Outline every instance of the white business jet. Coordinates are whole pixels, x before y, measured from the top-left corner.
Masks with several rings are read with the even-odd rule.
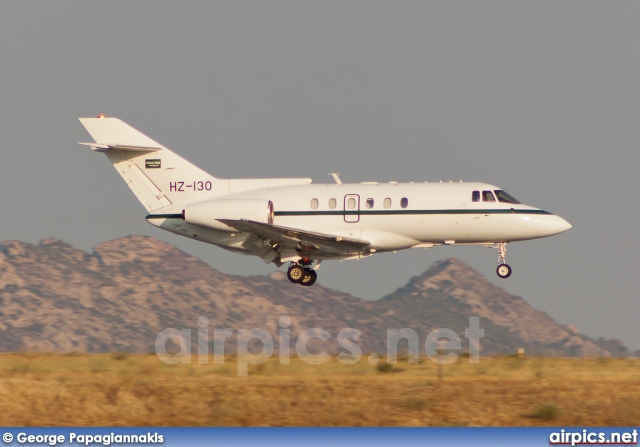
[[[560,217],[538,208],[524,205],[498,187],[482,183],[376,183],[343,184],[336,173],[332,184],[314,184],[306,178],[256,179],[217,179],[117,118],[101,116],[79,120],[96,142],[80,142],[96,152],[103,152],[148,212],[147,221],[155,226],[179,235],[209,243],[236,253],[258,256],[267,264],[272,262],[279,267],[288,262],[288,280],[308,287],[316,283],[318,267],[323,260],[361,259],[379,253],[414,248],[428,248],[440,245],[485,245],[498,250],[497,276],[508,279],[513,270],[506,263],[506,245],[511,242],[552,236],[570,229],[571,225]]]

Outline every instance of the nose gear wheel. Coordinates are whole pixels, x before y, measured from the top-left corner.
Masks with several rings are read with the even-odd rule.
[[[499,259],[498,260],[499,264],[496,270],[497,276],[503,279],[506,279],[510,277],[512,273],[512,269],[506,262],[506,251],[507,251],[506,247],[507,243],[502,242],[493,247],[498,249],[498,255]]]

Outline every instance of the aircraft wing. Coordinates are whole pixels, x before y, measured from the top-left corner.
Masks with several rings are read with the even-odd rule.
[[[217,220],[241,232],[252,234],[262,239],[269,239],[287,248],[295,248],[303,250],[327,253],[337,255],[346,255],[351,254],[360,253],[371,244],[367,241],[320,233],[306,231],[247,220],[239,220],[219,219]]]

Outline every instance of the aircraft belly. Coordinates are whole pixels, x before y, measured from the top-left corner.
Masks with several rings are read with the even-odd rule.
[[[510,214],[434,214],[432,215],[366,217],[358,224],[362,229],[364,238],[373,231],[388,234],[385,240],[390,241],[388,245],[381,243],[380,249],[401,249],[420,243],[442,243],[454,241],[458,243],[477,243],[525,240],[539,237],[539,217],[534,215]],[[411,245],[410,240],[416,240],[415,244]],[[406,244],[400,241],[405,238]]]
[[[297,216],[278,216],[276,224],[283,226],[367,241],[379,252],[404,249],[429,243],[438,244],[466,244],[524,240],[540,237],[539,228],[539,217],[519,214],[434,214],[432,215],[386,216],[363,216],[358,223],[345,222],[340,216],[316,216],[312,218]],[[181,219],[150,219],[149,223],[170,232],[214,245],[237,253],[254,254],[251,250],[247,250],[245,244],[251,236],[243,232],[233,233],[220,231],[186,223]],[[332,254],[318,253],[314,258],[332,258]]]
[[[203,242],[218,246],[231,251],[244,254],[250,254],[243,246],[249,235],[242,233],[233,233],[220,231],[186,223],[181,219],[165,218],[167,219],[149,219],[148,222],[153,225],[169,232]]]
[[[494,242],[524,240],[538,237],[538,220],[535,216],[531,216],[516,214],[480,214],[476,215],[464,215],[458,216],[454,219],[450,219],[447,230],[446,220],[441,222],[440,229],[443,235],[447,234],[458,243],[471,243]]]
[[[454,241],[456,243],[491,243],[495,242],[525,240],[540,237],[539,228],[539,216],[522,214],[431,214],[372,216],[362,215],[357,223],[346,222],[339,216],[316,216],[312,218],[305,216],[281,216],[277,218],[277,224],[294,228],[341,235],[346,237],[361,238],[371,242],[373,247],[377,247],[379,251],[388,250],[398,250],[411,247],[421,243],[442,243]]]

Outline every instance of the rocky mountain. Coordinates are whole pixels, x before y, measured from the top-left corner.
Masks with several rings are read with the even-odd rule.
[[[309,343],[310,348],[338,352],[337,335],[344,328],[354,328],[362,334],[357,343],[363,352],[386,353],[387,329],[412,328],[419,336],[422,350],[427,334],[437,328],[451,328],[463,339],[471,316],[478,316],[484,333],[481,345],[481,355],[510,354],[523,347],[529,354],[575,356],[623,356],[627,349],[617,340],[595,340],[580,334],[576,328],[561,325],[544,313],[533,308],[522,298],[512,296],[487,281],[483,276],[460,261],[452,259],[437,262],[422,275],[412,278],[406,285],[378,301],[368,301],[323,287],[319,283],[309,289],[290,284],[282,271],[266,276],[240,277],[220,273],[202,261],[158,240],[143,236],[131,236],[99,244],[90,255],[59,240],[47,239],[36,245],[13,241],[0,243],[0,351],[153,352],[157,334],[165,328],[192,328],[194,344],[200,315],[208,317],[209,344],[213,350],[213,329],[233,328],[233,336],[224,341],[227,352],[235,350],[237,329],[263,328],[277,341],[281,318],[286,315],[290,323],[287,327],[293,345],[301,331],[311,328],[323,329],[333,336],[323,344],[319,339]]]

